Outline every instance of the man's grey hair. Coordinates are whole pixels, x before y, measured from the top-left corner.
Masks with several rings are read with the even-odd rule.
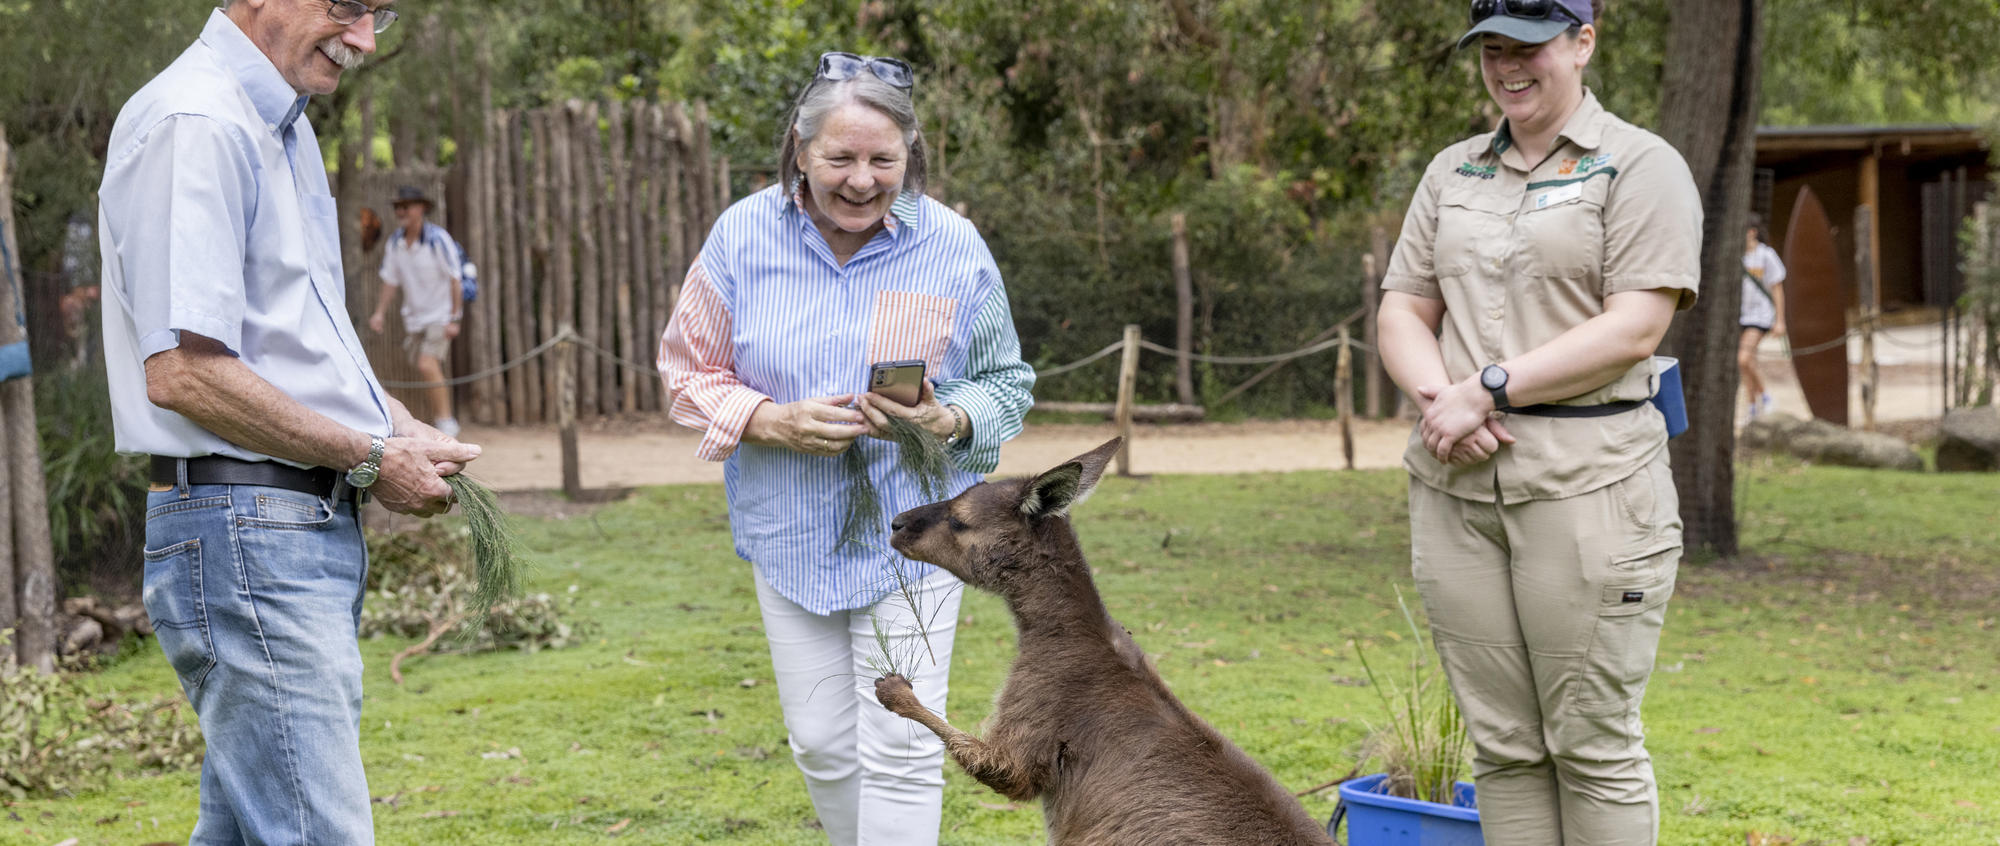
[[[788,191],[801,174],[797,162],[799,151],[819,134],[828,116],[841,105],[852,102],[869,107],[888,117],[900,130],[908,151],[908,159],[902,190],[907,193],[922,193],[927,173],[927,151],[913,103],[912,90],[889,85],[865,69],[854,76],[838,82],[814,78],[792,111],[778,155],[780,185]]]

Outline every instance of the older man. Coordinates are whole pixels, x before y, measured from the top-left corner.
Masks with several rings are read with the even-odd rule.
[[[301,115],[308,95],[330,93],[395,18],[386,0],[230,0],[210,16],[199,40],[126,104],[112,133],[101,190],[100,237],[104,268],[104,331],[118,451],[152,455],[143,595],[161,646],[200,719],[207,745],[193,844],[372,844],[370,800],[358,750],[362,666],[355,639],[367,560],[356,513],[363,490],[394,511],[429,517],[450,507],[444,480],[480,452],[418,422],[376,382],[347,314],[334,205],[313,131]]]

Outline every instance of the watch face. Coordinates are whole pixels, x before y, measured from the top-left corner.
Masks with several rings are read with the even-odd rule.
[[[1506,372],[1497,366],[1490,365],[1481,372],[1481,384],[1488,390],[1499,389],[1505,385],[1507,378]]]
[[[369,488],[377,479],[378,471],[368,468],[359,468],[348,472],[347,479],[349,485],[356,488]]]

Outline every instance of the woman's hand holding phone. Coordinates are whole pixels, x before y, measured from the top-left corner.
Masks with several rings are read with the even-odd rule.
[[[872,391],[863,396],[859,406],[867,421],[870,435],[879,439],[887,439],[888,416],[893,416],[910,420],[943,440],[948,439],[958,427],[958,417],[949,409],[937,402],[931,381],[927,379],[919,383],[920,393],[915,405],[906,405]]]

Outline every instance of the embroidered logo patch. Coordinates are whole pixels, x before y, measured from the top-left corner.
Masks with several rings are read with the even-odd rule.
[[[1497,166],[1479,166],[1469,162],[1462,164],[1454,171],[1457,175],[1485,180],[1494,179],[1497,173]]]
[[[1622,594],[1621,602],[1625,604],[1635,603],[1643,601],[1644,595],[1644,591],[1627,591]]]
[[[1575,162],[1573,172],[1577,175],[1584,175],[1596,170],[1605,168],[1610,166],[1612,157],[1608,152],[1583,157]],[[1573,171],[1566,168],[1560,172],[1567,175]]]

